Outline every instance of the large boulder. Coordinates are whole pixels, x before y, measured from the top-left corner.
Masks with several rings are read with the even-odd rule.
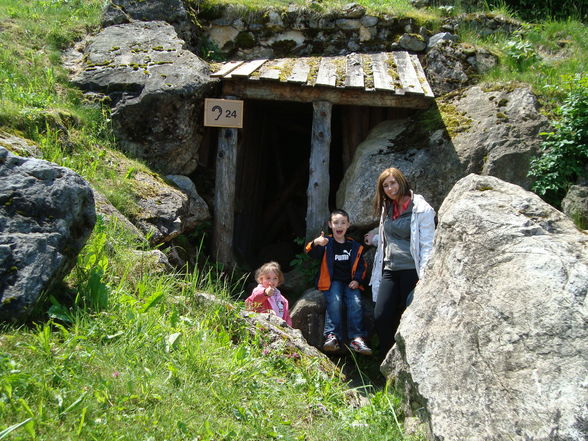
[[[547,128],[549,122],[539,111],[536,99],[528,88],[496,84],[491,87],[472,86],[457,93],[449,94],[438,100],[437,107],[412,119],[385,121],[376,126],[358,147],[337,192],[337,205],[349,212],[353,224],[359,228],[370,228],[378,221],[371,206],[376,178],[383,169],[393,166],[403,170],[416,192],[421,194],[437,210],[456,181],[471,173],[495,176],[528,189],[532,183],[527,176],[531,157],[539,151],[542,140],[539,133]]]
[[[456,42],[450,39],[446,39],[430,47],[424,58],[424,67],[428,81],[435,95],[439,96],[475,83],[478,76],[497,65],[498,57],[485,49],[476,47],[469,44]]]
[[[472,174],[459,181],[445,200],[439,212],[439,224],[426,276],[416,288],[414,300],[404,313],[396,337],[396,342],[381,369],[406,395],[409,413],[417,413],[430,425],[430,440],[568,440],[584,441],[588,433],[588,326],[588,236],[577,229],[570,219],[528,191],[493,177]]]
[[[165,182],[156,175],[140,171],[135,174],[133,178],[137,194],[137,203],[140,209],[130,217],[131,222],[148,238],[151,244],[158,244],[170,241],[179,235],[191,231],[199,224],[210,219],[210,213],[206,204],[192,188],[192,193],[188,193]],[[174,177],[177,181],[180,177]]]
[[[572,185],[569,189],[565,197],[562,201],[562,211],[572,218],[579,227],[584,229],[588,229],[588,185]]]
[[[112,122],[116,137],[122,149],[136,157],[143,159],[159,171],[166,174],[191,174],[197,166],[199,148],[203,134],[202,100],[205,96],[212,95],[218,80],[210,78],[208,64],[189,51],[184,49],[184,41],[178,38],[175,29],[169,24],[161,21],[137,22],[111,26],[104,29],[97,35],[69,52],[65,63],[72,73],[72,81],[82,89],[94,93],[107,94],[112,101]]]
[[[88,183],[71,170],[42,160],[21,158],[0,147],[0,320],[22,321],[29,315],[44,291],[49,290],[66,276],[74,265],[78,254],[91,233],[95,223],[95,211],[93,193]]]
[[[105,27],[137,21],[164,21],[174,26],[178,36],[188,43],[192,47],[196,46],[198,33],[196,27],[192,22],[182,0],[110,0],[104,8],[102,20],[102,26]]]

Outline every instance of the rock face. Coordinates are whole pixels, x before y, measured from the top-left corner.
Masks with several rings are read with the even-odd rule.
[[[134,21],[164,21],[173,25],[179,37],[190,44],[190,46],[194,46],[196,42],[197,32],[196,27],[191,21],[182,0],[143,0],[139,1],[133,0],[111,0],[106,6],[103,13],[102,23],[103,27],[133,22]]]
[[[562,211],[572,218],[579,227],[584,229],[588,229],[588,185],[575,185],[571,186],[562,202]]]
[[[450,39],[446,39],[433,45],[428,51],[425,57],[425,70],[429,84],[437,97],[452,91],[473,84],[476,76],[496,66],[498,58],[486,50],[480,48],[476,48],[468,44],[458,43]]]
[[[414,300],[403,315],[394,346],[381,370],[404,391],[413,410],[420,408],[420,415],[428,422],[433,440],[585,440],[588,433],[588,383],[588,312],[587,303],[588,281],[588,236],[578,230],[568,218],[531,193],[493,177],[470,175],[457,183],[441,206],[433,253],[425,277],[417,287]]]
[[[62,280],[75,264],[77,255],[85,243],[95,225],[95,211],[92,190],[81,177],[70,170],[42,160],[22,158],[11,154],[4,147],[0,149],[0,320],[21,321],[27,317],[43,292]]]
[[[173,27],[167,23],[159,21],[137,22],[111,26],[104,29],[84,47],[69,53],[66,65],[74,72],[72,81],[85,91],[107,94],[111,98],[113,107],[112,116],[113,127],[118,142],[125,151],[144,160],[159,171],[166,174],[189,174],[196,169],[203,129],[201,104],[203,97],[212,94],[218,81],[210,78],[208,64],[184,48],[184,41],[179,39]]]
[[[166,184],[150,174],[139,172],[133,177],[142,194],[137,202],[141,210],[130,220],[148,239],[151,244],[168,242],[180,234],[193,230],[198,223],[209,219],[210,215],[207,205],[194,191],[195,196],[187,194],[181,190]]]
[[[539,149],[542,141],[539,133],[547,128],[547,119],[539,113],[535,97],[527,88],[498,88],[494,90],[485,90],[478,86],[472,86],[458,93],[448,95],[438,101],[438,109],[431,109],[425,118],[437,119],[439,128],[423,129],[430,121],[405,119],[382,122],[372,130],[364,142],[358,146],[337,192],[337,205],[349,213],[353,224],[361,229],[374,226],[377,221],[371,206],[376,178],[383,169],[394,166],[402,170],[408,178],[416,192],[421,194],[437,210],[455,182],[470,173],[496,176],[504,180],[528,188],[531,183],[527,175],[530,159]]]

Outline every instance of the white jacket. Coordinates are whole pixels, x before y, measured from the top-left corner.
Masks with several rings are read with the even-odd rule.
[[[435,229],[434,219],[435,215],[434,209],[429,205],[421,195],[417,194],[412,194],[413,205],[410,228],[410,251],[415,263],[416,270],[420,280],[424,274],[424,269],[432,249]],[[377,248],[374,261],[370,283],[372,290],[372,298],[374,302],[376,301],[381,279],[382,278],[385,246],[384,224],[385,210],[383,206],[378,230],[378,234],[373,236],[373,241]]]

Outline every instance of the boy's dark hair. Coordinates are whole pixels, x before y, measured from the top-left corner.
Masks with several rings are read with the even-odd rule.
[[[346,217],[348,222],[350,222],[350,217],[348,213],[345,210],[341,209],[335,209],[333,210],[332,210],[329,217],[329,221],[331,221],[332,217],[335,215],[342,215]]]

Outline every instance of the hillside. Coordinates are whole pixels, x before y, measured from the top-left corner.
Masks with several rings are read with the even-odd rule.
[[[171,271],[138,256],[158,249],[112,217],[100,217],[72,272],[58,289],[51,291],[27,324],[3,324],[0,336],[0,440],[61,440],[65,439],[176,440],[424,440],[423,432],[407,433],[398,395],[381,384],[375,363],[349,357],[339,360],[360,373],[352,384],[335,365],[325,368],[317,358],[268,349],[263,330],[252,335],[238,316],[248,274],[238,269],[228,274],[210,258],[208,225],[182,238],[194,264]],[[120,152],[113,135],[108,103],[87,97],[70,84],[61,57],[63,51],[99,27],[103,0],[3,0],[0,5],[0,145],[21,156],[35,156],[75,170],[128,218],[140,211],[141,191],[133,177],[141,173],[163,181],[160,176],[144,164]],[[550,119],[577,122],[583,114],[577,110],[570,115],[559,105],[585,99],[586,72],[588,68],[588,31],[583,22],[567,19],[524,24],[517,34],[481,37],[467,27],[459,30],[461,41],[482,46],[497,54],[502,62],[478,80],[489,88],[499,81],[530,84]],[[458,8],[415,9],[406,1],[365,3],[365,7],[410,15],[435,28],[447,14],[458,16],[462,11]],[[564,154],[569,173],[554,184],[551,168],[541,162],[536,170],[540,185],[536,190],[557,206],[564,188],[578,177],[578,164],[568,165],[569,153]],[[228,303],[202,303],[197,293],[212,293]],[[491,14],[511,14],[504,8]],[[564,143],[564,138],[552,138],[552,143]]]

